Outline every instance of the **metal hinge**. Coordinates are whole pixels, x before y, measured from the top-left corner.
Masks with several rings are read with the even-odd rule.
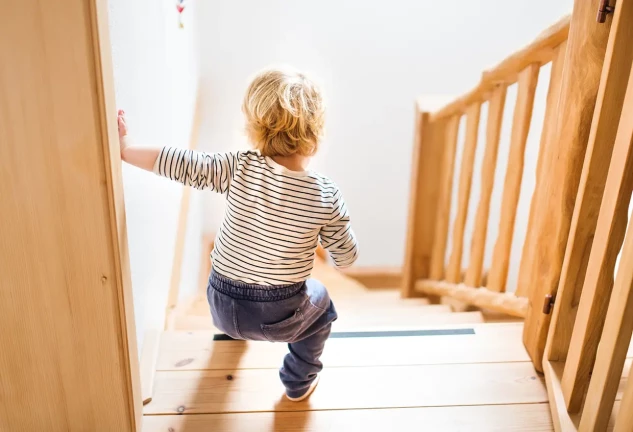
[[[551,312],[555,300],[552,294],[546,294],[544,300],[543,307],[542,309],[543,313],[549,315]]]
[[[609,0],[601,0],[600,3],[596,19],[598,23],[604,23],[606,20],[607,15],[613,13],[615,8],[614,7],[609,5]]]

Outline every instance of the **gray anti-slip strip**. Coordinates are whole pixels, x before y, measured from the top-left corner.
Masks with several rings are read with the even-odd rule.
[[[429,336],[442,336],[465,335],[474,335],[475,333],[474,328],[462,328],[458,329],[437,329],[421,330],[399,331],[376,331],[354,332],[333,332],[330,334],[330,338],[371,338],[394,337],[406,337]],[[215,334],[213,340],[218,341],[235,340],[224,334]]]

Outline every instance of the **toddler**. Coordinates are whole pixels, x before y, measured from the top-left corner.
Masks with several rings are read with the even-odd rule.
[[[304,74],[290,70],[272,69],[259,73],[248,87],[242,107],[246,120],[246,131],[254,150],[223,153],[205,153],[173,147],[151,148],[130,145],[123,111],[118,112],[118,121],[122,160],[186,185],[222,193],[226,198],[226,209],[212,255],[213,267],[209,280],[207,294],[214,325],[231,337],[237,339],[288,343],[289,351],[280,370],[280,377],[290,401],[299,401],[309,397],[318,383],[318,374],[322,369],[320,358],[337,313],[325,287],[310,277],[318,241],[328,250],[336,266],[350,266],[357,258],[357,245],[340,189],[329,178],[308,169],[309,160],[317,151],[324,124],[324,107],[319,89]]]

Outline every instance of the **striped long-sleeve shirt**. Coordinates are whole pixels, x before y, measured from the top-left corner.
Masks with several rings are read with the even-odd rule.
[[[154,173],[199,189],[208,189],[225,195],[227,204],[222,224],[218,232],[212,256],[214,270],[226,277],[251,284],[268,285],[285,285],[304,281],[310,276],[313,266],[314,254],[318,240],[328,252],[337,266],[347,267],[357,259],[357,243],[351,227],[349,214],[339,188],[328,178],[311,171],[295,172],[287,169],[255,151],[240,151],[232,153],[205,153],[165,146],[154,165]]]

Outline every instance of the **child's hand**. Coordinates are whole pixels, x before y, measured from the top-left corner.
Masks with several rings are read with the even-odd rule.
[[[119,110],[117,114],[117,122],[118,128],[119,140],[121,151],[123,151],[126,146],[124,138],[127,134],[128,131],[125,118],[125,114],[123,110]]]

